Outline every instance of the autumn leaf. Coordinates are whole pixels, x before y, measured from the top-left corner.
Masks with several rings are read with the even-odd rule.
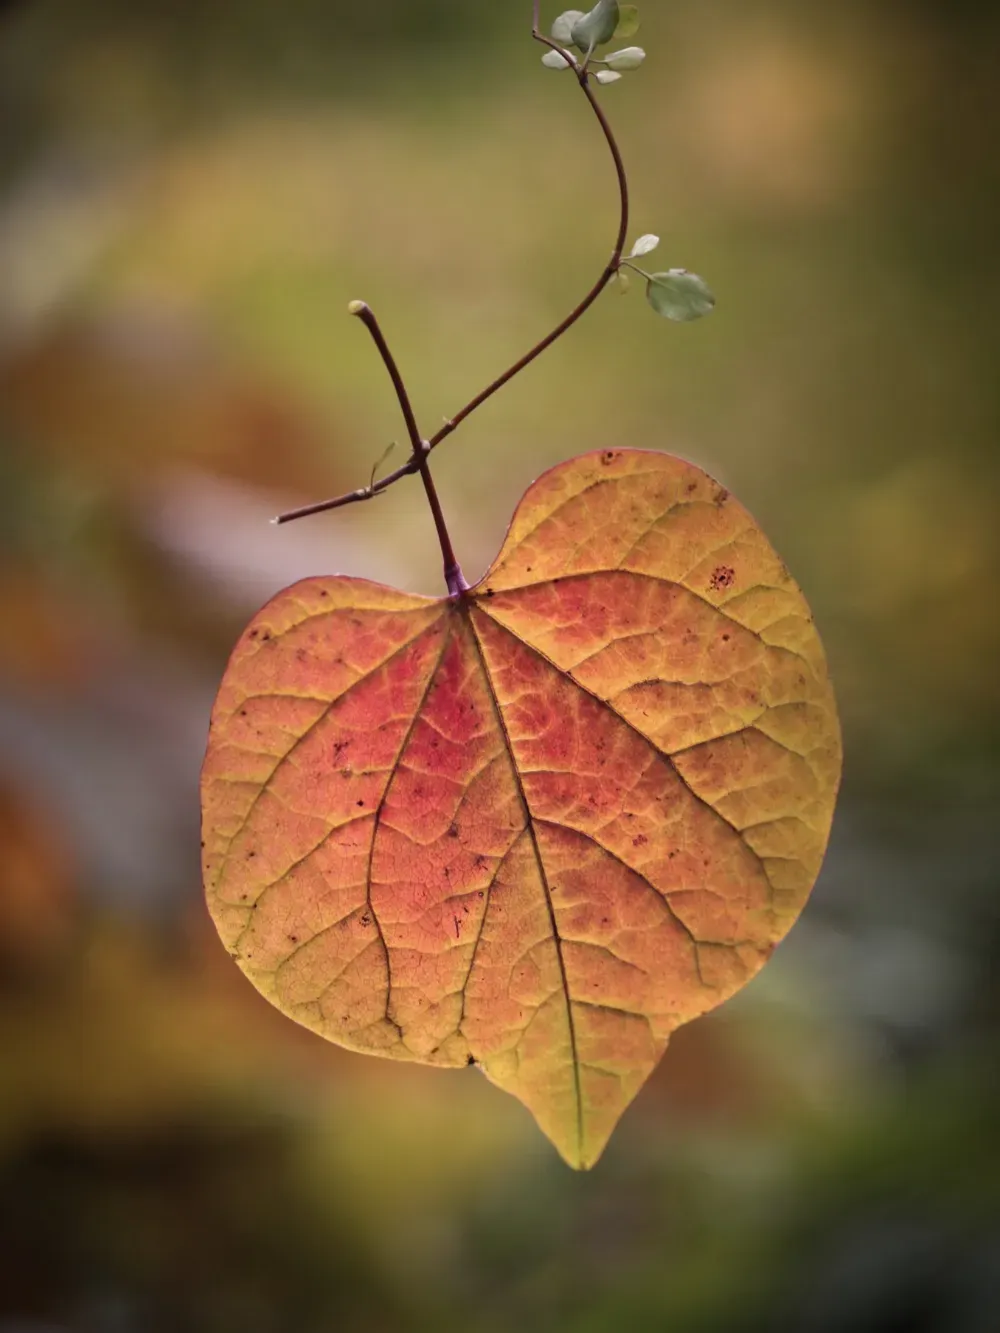
[[[751,517],[719,484],[689,463],[659,453],[615,450],[578,457],[548,472],[527,490],[493,567],[467,595],[432,601],[345,576],[309,578],[280,594],[259,613],[237,644],[216,701],[203,775],[204,867],[209,905],[223,941],[254,984],[287,1015],[351,1050],[444,1066],[478,1065],[493,1082],[522,1100],[571,1166],[592,1166],[678,1026],[717,1006],[757,972],[796,918],[818,873],[828,836],[840,768],[839,728],[821,645],[803,596]]]

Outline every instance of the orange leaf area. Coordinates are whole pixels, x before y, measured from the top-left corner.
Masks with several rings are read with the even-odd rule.
[[[309,578],[280,594],[259,613],[236,646],[216,702],[203,775],[204,866],[209,906],[224,942],[254,984],[286,1014],[351,1050],[445,1066],[476,1063],[493,1082],[522,1100],[571,1166],[589,1167],[659,1059],[673,1029],[720,1004],[759,970],[804,905],[824,855],[840,773],[839,729],[823,651],[803,596],[749,514],[700,469],[666,454],[620,450],[580,456],[550,471],[527,490],[493,567],[464,597],[432,601],[345,576]]]

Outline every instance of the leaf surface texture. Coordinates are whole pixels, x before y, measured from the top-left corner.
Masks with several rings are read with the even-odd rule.
[[[718,483],[690,464],[664,454],[617,449],[579,457],[550,471],[527,490],[494,565],[464,599],[428,600],[348,577],[310,578],[282,592],[257,615],[236,646],[216,702],[203,776],[204,870],[210,910],[227,947],[256,986],[287,1015],[351,1050],[445,1066],[473,1064],[525,1103],[569,1163],[590,1167],[663,1052],[673,1029],[723,1002],[760,969],[803,907],[824,855],[840,773],[839,727],[822,648],[803,596],[751,517]]]

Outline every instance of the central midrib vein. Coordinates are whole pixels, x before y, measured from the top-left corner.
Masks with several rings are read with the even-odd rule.
[[[467,603],[462,603],[460,612],[467,628],[472,645],[479,663],[486,688],[510,763],[511,771],[530,837],[548,912],[565,999],[572,1060],[577,1117],[578,1154],[582,1161],[584,1153],[583,1124],[583,1106],[580,1076],[580,1065],[571,999],[561,939],[558,928],[552,896],[538,842],[535,824],[521,778],[510,737],[481,642],[475,628]]]

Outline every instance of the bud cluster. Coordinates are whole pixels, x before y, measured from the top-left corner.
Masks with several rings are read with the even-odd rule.
[[[621,40],[633,36],[639,27],[638,9],[632,5],[620,5],[617,0],[600,0],[590,12],[567,10],[555,20],[551,31],[552,39],[562,47],[562,51],[550,50],[541,61],[548,68],[559,70],[573,68],[580,72],[596,65],[602,66],[594,75],[598,83],[609,84],[618,81],[624,73],[638,69],[645,59],[645,51],[639,46],[624,47],[600,57],[595,54],[597,48],[617,39]],[[574,55],[571,48],[579,52],[579,57]]]
[[[558,43],[560,50],[550,49],[541,61],[548,68],[557,70],[574,69],[584,83],[592,66],[601,66],[593,75],[597,82],[606,84],[618,81],[624,73],[638,69],[647,56],[640,46],[627,46],[598,57],[594,51],[610,42],[634,36],[640,25],[636,6],[619,4],[616,0],[599,0],[589,12],[567,10],[555,20],[551,30],[552,41]],[[707,315],[715,308],[715,297],[701,277],[682,268],[650,273],[636,264],[636,260],[650,253],[659,246],[660,238],[652,233],[639,236],[627,257],[617,257],[614,270],[620,292],[627,293],[631,285],[627,269],[644,279],[647,299],[656,313],[674,322],[689,322]]]

